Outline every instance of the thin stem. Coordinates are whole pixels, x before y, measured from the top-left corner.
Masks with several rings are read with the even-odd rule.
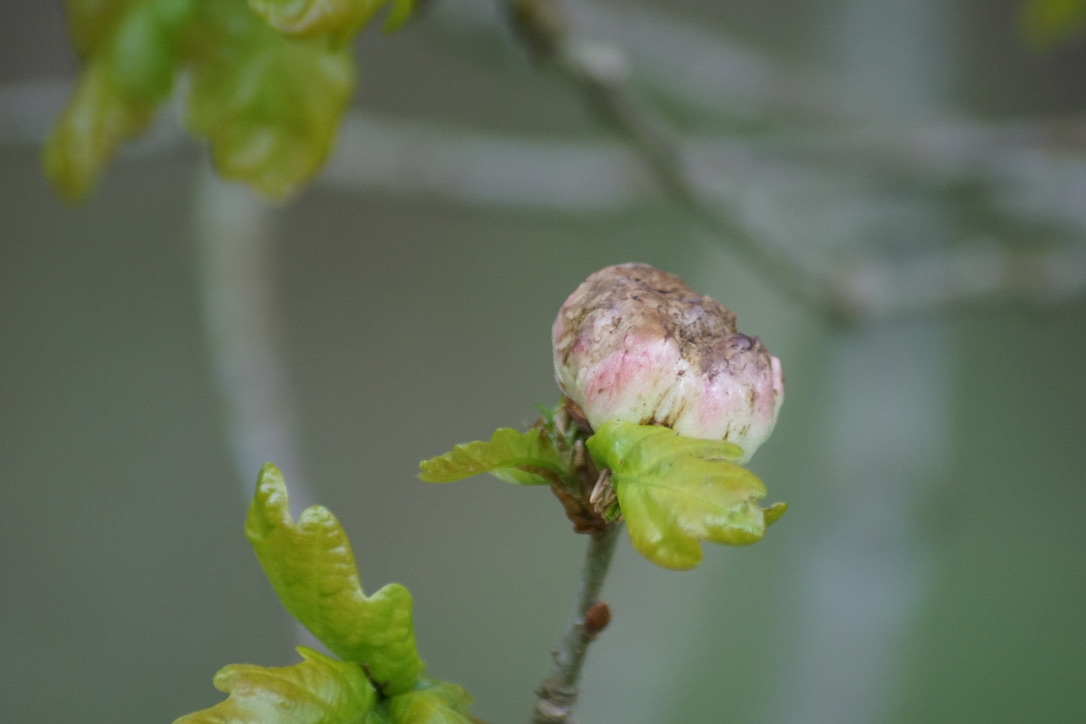
[[[572,724],[572,714],[579,692],[577,685],[589,645],[606,622],[586,625],[586,613],[598,603],[599,594],[610,565],[621,524],[613,523],[591,535],[574,606],[563,637],[554,654],[554,665],[538,692],[539,696],[533,714],[533,724]]]
[[[279,317],[276,311],[276,287],[272,280],[275,208],[256,199],[247,188],[220,180],[207,164],[202,167],[195,183],[193,211],[193,232],[199,247],[200,286],[210,361],[218,386],[228,441],[235,465],[235,478],[244,506],[252,497],[256,475],[264,461],[274,460],[291,482],[291,500],[296,512],[312,504],[314,498],[302,465],[289,377],[279,337]],[[299,644],[314,645],[313,635],[291,619],[291,638]]]

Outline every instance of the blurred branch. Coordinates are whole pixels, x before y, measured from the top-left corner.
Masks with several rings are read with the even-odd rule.
[[[1062,117],[1033,118],[985,122],[961,117],[927,118],[920,122],[883,124],[854,122],[843,128],[797,131],[786,134],[766,135],[748,144],[752,147],[781,156],[821,163],[832,161],[888,167],[902,173],[941,177],[985,175],[992,170],[993,160],[1002,161],[1011,155],[1024,152],[1073,153],[1086,151],[1086,114]]]
[[[783,118],[839,117],[847,102],[833,82],[816,73],[787,66],[755,48],[692,21],[687,21],[665,4],[612,3],[605,0],[579,0],[559,7],[580,35],[606,37],[638,65],[638,84],[650,88],[652,95],[747,123],[778,122]],[[460,0],[454,3],[436,3],[432,14],[442,27],[467,36],[460,43],[475,48],[489,44],[496,48],[504,38],[496,38],[493,0]]]
[[[206,165],[196,177],[193,206],[194,234],[199,245],[202,299],[211,360],[224,402],[226,422],[243,501],[249,501],[261,464],[273,458],[292,478],[292,500],[303,506],[311,499],[299,461],[285,367],[279,348],[274,309],[270,255],[276,209],[257,200],[246,188],[220,180]],[[0,86],[0,147],[38,147],[71,91],[70,82],[38,81]],[[124,149],[124,156],[157,156],[183,147],[185,136],[170,114],[164,112],[146,135]]]
[[[662,194],[684,206],[714,237],[736,248],[800,299],[847,320],[870,321],[992,303],[1053,305],[1086,293],[1086,242],[1066,243],[1051,229],[1053,223],[1065,225],[1078,237],[1086,237],[1086,119],[1077,117],[984,123],[962,118],[916,122],[901,126],[854,122],[846,130],[792,131],[743,140],[682,136],[629,91],[625,56],[613,47],[568,38],[562,15],[556,20],[518,19],[527,43],[559,69],[625,139],[554,140],[475,132],[434,123],[385,118],[355,111],[345,117],[336,150],[318,184],[336,190],[382,189],[444,198],[461,203],[580,213],[619,213]],[[902,184],[913,191],[957,184],[982,184],[1002,213],[1012,213],[1045,229],[1045,243],[1038,244],[1035,231],[1013,245],[1005,223],[992,233],[962,233],[958,244],[894,257],[869,239],[844,257],[815,263],[800,256],[794,239],[773,228],[772,219],[786,202],[773,198],[775,178],[803,179],[806,174],[814,183],[832,176],[849,177],[851,202],[857,205],[879,184]],[[67,96],[70,84],[45,81],[0,86],[0,147],[36,147]],[[174,114],[163,113],[147,135],[124,149],[123,157],[151,157],[186,147]]]
[[[222,181],[205,163],[197,177],[193,207],[194,233],[198,242],[204,321],[213,368],[225,406],[225,420],[243,499],[248,501],[262,463],[274,460],[292,479],[292,501],[305,507],[311,498],[300,469],[293,410],[289,397],[286,366],[280,351],[271,252],[276,213],[275,209],[257,199],[247,188]]]
[[[222,181],[205,162],[196,178],[192,213],[199,254],[200,287],[210,360],[222,401],[226,431],[235,466],[235,479],[246,506],[254,493],[256,477],[263,463],[272,460],[291,478],[291,501],[296,513],[316,502],[307,478],[303,471],[288,375],[279,340],[271,249],[274,238],[275,209],[257,199],[247,188]],[[292,637],[299,643],[312,647],[317,641],[304,627],[290,619]]]
[[[804,302],[832,311],[837,305],[831,280],[813,266],[806,264],[786,246],[765,235],[758,235],[739,220],[727,204],[718,199],[712,202],[704,198],[689,169],[680,136],[646,105],[635,100],[628,87],[625,57],[616,48],[574,36],[569,30],[569,20],[558,0],[508,0],[509,16],[515,30],[535,58],[556,68],[583,93],[589,105],[638,152],[665,193],[680,203],[696,218],[780,283],[782,288]]]
[[[638,158],[621,143],[609,140],[567,141],[545,140],[471,131],[430,123],[385,118],[356,112],[344,119],[336,150],[318,183],[341,190],[382,189],[433,196],[471,204],[506,206],[578,213],[620,211],[656,194],[652,180],[641,166]]]
[[[842,274],[841,296],[856,321],[872,321],[952,311],[968,307],[1020,304],[1055,306],[1081,296],[1086,289],[1086,244],[1055,244],[1046,249],[1020,249],[992,240],[980,240],[961,246],[930,252],[896,263],[889,259],[856,259]]]
[[[835,318],[857,321],[942,309],[1003,294],[1052,298],[1048,291],[1056,280],[1050,275],[1060,264],[1028,263],[1025,274],[1018,267],[1027,261],[1013,251],[988,246],[982,254],[973,249],[948,256],[942,252],[909,267],[912,274],[901,275],[886,262],[879,263],[871,256],[843,265],[843,271],[830,272],[804,260],[787,243],[748,224],[737,206],[706,193],[687,156],[685,139],[645,103],[637,101],[629,85],[625,56],[616,47],[590,41],[577,34],[560,0],[506,0],[508,16],[524,47],[539,61],[558,70],[571,84],[580,89],[588,104],[637,151],[665,193],[684,207],[714,234],[759,267],[786,292]],[[1086,269],[1060,279],[1062,296],[1080,293],[1086,288]],[[1058,250],[1052,256],[1082,266],[1084,255],[1078,249]],[[944,157],[928,154],[934,166]],[[978,145],[958,142],[960,149]],[[981,262],[979,274],[972,264]]]

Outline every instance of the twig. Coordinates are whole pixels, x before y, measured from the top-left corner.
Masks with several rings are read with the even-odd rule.
[[[289,392],[288,377],[279,342],[271,252],[276,211],[244,187],[221,180],[206,166],[198,176],[193,212],[196,238],[199,243],[202,299],[211,360],[225,408],[226,427],[245,501],[251,497],[256,477],[262,463],[273,459],[289,476],[293,502],[303,506],[311,503],[308,487],[301,474],[294,414]]]
[[[347,192],[376,188],[449,199],[460,203],[574,213],[617,212],[657,194],[651,178],[645,173],[638,158],[624,143],[608,138],[557,140],[479,131],[425,121],[385,117],[355,111],[344,118],[336,149],[318,183]]]
[[[574,67],[596,69],[579,81],[629,142],[565,141],[474,132],[440,124],[385,118],[356,111],[346,115],[335,155],[317,184],[348,192],[376,188],[433,196],[467,204],[553,210],[571,213],[619,212],[664,191],[704,220],[713,237],[741,247],[786,288],[795,283],[812,287],[798,298],[820,304],[843,320],[867,323],[992,304],[1055,305],[1086,293],[1086,244],[1053,238],[1044,243],[1002,229],[999,237],[926,249],[907,259],[891,257],[866,243],[832,265],[833,271],[815,270],[764,230],[772,219],[745,203],[734,179],[757,177],[767,169],[797,177],[804,173],[825,175],[830,165],[861,174],[854,182],[873,185],[888,177],[920,190],[938,184],[983,182],[996,204],[1017,219],[1039,219],[1079,235],[1086,233],[1082,163],[1070,153],[1086,147],[1086,118],[1080,116],[988,123],[962,118],[934,119],[902,126],[856,120],[843,131],[791,131],[750,141],[680,137],[658,118],[646,113],[625,91],[623,56],[606,46],[582,43]],[[71,85],[67,83],[41,81],[0,86],[0,148],[36,146]],[[155,156],[186,148],[180,127],[163,113],[150,134],[125,148],[123,157]],[[857,186],[856,203],[870,190]]]
[[[726,238],[733,247],[778,282],[781,289],[802,301],[835,315],[841,312],[832,279],[822,271],[804,262],[787,247],[772,237],[756,234],[723,200],[706,200],[686,163],[682,140],[672,129],[645,106],[634,102],[627,88],[625,59],[616,48],[575,37],[570,31],[563,8],[558,0],[507,0],[509,16],[515,30],[536,58],[553,66],[580,89],[600,117],[622,135],[641,156],[665,192],[684,207],[716,236]]]
[[[585,40],[573,32],[560,0],[506,0],[508,15],[523,44],[536,59],[555,68],[581,91],[589,105],[637,151],[664,193],[676,201],[713,234],[758,267],[787,294],[837,320],[869,322],[992,301],[1001,295],[1018,302],[1044,302],[1072,297],[1086,291],[1086,255],[1081,244],[1023,254],[1006,245],[989,245],[980,253],[973,245],[965,252],[926,253],[902,275],[891,261],[866,251],[862,257],[838,265],[836,270],[808,263],[787,244],[752,223],[733,199],[711,192],[689,157],[689,143],[644,103],[637,103],[629,90],[624,56],[615,48]],[[976,147],[997,134],[1017,141],[1051,143],[1055,138],[1071,144],[1081,143],[1082,129],[1075,121],[1054,126],[1049,136],[1043,123],[1031,129],[951,125],[958,138],[938,140],[954,142],[959,157],[976,157]],[[978,175],[980,161],[958,163],[972,176]],[[928,154],[926,162],[937,170],[944,154]],[[938,264],[948,258],[955,262],[946,269]],[[1005,271],[997,274],[986,273],[996,265]],[[917,153],[903,153],[902,158],[919,158]],[[1051,284],[1058,284],[1058,294],[1049,293]],[[1061,262],[1070,262],[1072,271],[1061,268]],[[980,272],[970,264],[982,261]],[[962,127],[972,134],[962,138]]]
[[[565,633],[558,647],[554,652],[554,666],[537,693],[539,697],[534,708],[533,724],[572,724],[572,714],[579,692],[577,686],[589,644],[606,624],[609,617],[603,604],[599,604],[599,595],[612,558],[616,540],[622,527],[620,523],[612,523],[601,531],[591,535],[581,576],[579,588]]]
[[[1043,249],[1021,249],[992,240],[979,240],[953,249],[929,251],[913,259],[892,263],[887,259],[855,260],[841,272],[841,295],[853,321],[874,321],[915,317],[979,306],[1010,305],[1056,306],[1081,295],[1086,288],[1086,245],[1055,244]]]
[[[270,248],[273,239],[274,209],[255,198],[247,188],[220,180],[207,165],[197,176],[193,208],[194,234],[199,246],[201,293],[210,360],[217,381],[224,414],[226,433],[235,466],[235,480],[244,502],[249,503],[261,464],[273,460],[287,473],[291,487],[291,504],[298,510],[312,504],[314,497],[301,467],[294,413],[285,365],[278,341],[275,307],[275,291],[271,273]],[[316,639],[300,625],[291,620],[292,638],[302,644],[313,645]]]
[[[576,0],[567,6],[568,14],[579,33],[595,37],[606,36],[639,64],[638,84],[647,87],[655,98],[665,98],[678,105],[701,109],[721,117],[747,124],[779,123],[784,118],[840,118],[847,96],[832,79],[812,69],[781,62],[754,46],[687,17],[666,3],[632,3],[619,0]],[[495,38],[493,0],[463,0],[453,3],[438,3],[433,9],[433,18],[441,22],[425,28],[430,32],[455,36],[451,40],[477,56],[482,48],[494,52],[508,49],[507,38]]]

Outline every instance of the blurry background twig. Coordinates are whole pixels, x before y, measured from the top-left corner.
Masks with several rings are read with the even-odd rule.
[[[773,143],[774,131],[745,149],[741,143],[721,144],[716,153],[697,153],[681,134],[632,91],[630,61],[620,47],[582,37],[563,0],[510,0],[506,3],[513,28],[534,58],[556,68],[584,93],[586,103],[623,136],[641,157],[663,191],[694,214],[722,243],[752,259],[783,291],[838,318],[869,321],[907,314],[943,312],[958,306],[989,302],[1048,303],[1081,294],[1086,287],[1086,215],[1075,202],[1061,215],[1078,237],[1074,243],[1055,243],[1045,234],[1026,252],[1013,247],[1014,239],[946,239],[935,243],[970,242],[967,251],[936,250],[906,261],[907,271],[898,273],[902,261],[865,248],[852,259],[836,260],[836,272],[794,251],[802,242],[779,239],[741,211],[748,202],[740,183],[785,160],[757,156]],[[998,127],[956,119],[952,124],[941,120],[939,107],[927,112],[933,120],[917,120],[915,112],[902,115],[906,128],[880,128],[872,140],[870,126],[894,121],[869,112],[867,121],[844,102],[834,115],[835,122],[858,130],[839,131],[821,152],[838,164],[846,153],[870,184],[887,174],[923,187],[955,182],[989,184],[996,193],[1021,184],[1020,173],[1000,160],[1029,153],[1033,159],[1058,147],[1086,150],[1086,120],[1080,117]],[[673,46],[703,34],[649,19],[639,24],[648,34],[656,27],[672,34],[670,43],[659,37],[647,47]],[[781,70],[747,57],[739,65],[761,78],[779,78]],[[594,12],[611,17],[617,27],[627,27],[626,9],[587,4]],[[1064,192],[1067,199],[1086,199],[1086,174],[1079,172]],[[818,84],[824,98],[846,98],[823,80]],[[739,55],[719,46],[716,55],[721,60]],[[781,156],[804,156],[795,147]],[[712,68],[731,68],[737,64],[722,62]],[[788,148],[790,133],[779,133]],[[795,78],[787,87],[803,85]],[[700,97],[711,97],[708,87]],[[688,73],[679,75],[691,84]]]

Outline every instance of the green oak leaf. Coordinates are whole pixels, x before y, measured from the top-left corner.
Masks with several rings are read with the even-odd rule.
[[[185,114],[188,130],[209,140],[217,169],[224,177],[245,182],[267,197],[282,199],[310,180],[325,162],[356,82],[350,40],[380,7],[392,2],[385,28],[394,29],[415,10],[414,0],[66,0],[69,31],[83,66],[73,94],[46,141],[43,162],[48,178],[61,193],[74,199],[86,195],[122,143],[143,132],[182,74],[190,76]]]
[[[343,659],[361,664],[384,695],[390,696],[412,690],[424,669],[417,651],[412,620],[412,600],[409,591],[400,584],[388,584],[369,597],[363,593],[350,543],[343,528],[332,513],[322,506],[307,508],[294,523],[290,515],[287,490],[280,471],[271,463],[263,467],[245,525],[246,534],[268,578],[287,610],[331,650]]]
[[[180,60],[181,37],[192,15],[190,0],[69,0],[67,4],[70,31],[77,50],[84,58],[84,67],[70,100],[52,128],[45,142],[43,163],[46,176],[65,197],[76,199],[86,194],[121,145],[144,131],[153,118],[156,107],[169,95]]]
[[[287,34],[304,37],[318,34],[331,33],[348,36],[364,25],[385,5],[391,2],[392,8],[385,24],[386,33],[393,31],[409,18],[416,6],[416,0],[248,0],[251,9],[273,27]]]
[[[155,104],[126,92],[116,84],[100,60],[89,64],[78,81],[72,97],[46,139],[43,160],[45,174],[57,190],[68,199],[80,199],[92,188],[108,161],[123,143],[141,133],[153,117]]]
[[[457,445],[449,453],[420,462],[419,478],[426,482],[442,483],[458,480],[478,474],[489,473],[506,482],[523,485],[545,485],[555,481],[568,482],[569,466],[556,451],[549,437],[536,427],[523,434],[511,428],[502,428],[495,431],[489,441],[478,441]]]
[[[350,44],[325,36],[290,38],[275,30],[249,10],[245,0],[217,0],[202,6],[190,52],[191,80],[186,118],[189,130],[210,140],[215,167],[223,177],[246,182],[268,198],[284,198],[312,178],[323,164],[330,150],[341,117],[348,105],[356,79]]]
[[[335,660],[305,647],[297,647],[304,661],[290,667],[270,668],[240,664],[226,666],[216,674],[213,681],[216,688],[230,695],[226,700],[213,707],[175,719],[174,724],[341,724],[347,722],[367,723],[376,721],[376,691],[360,666],[354,663]]]
[[[702,557],[700,541],[737,545],[754,543],[763,537],[766,526],[784,514],[785,506],[780,503],[763,510],[757,502],[767,494],[764,485],[754,474],[734,462],[743,452],[729,442],[682,437],[669,428],[610,421],[599,427],[586,445],[598,467],[611,469],[611,481],[633,546],[643,556],[657,565],[673,569],[688,569],[697,566]]]
[[[473,721],[469,714],[469,709],[472,699],[465,689],[458,685],[440,681],[423,680],[415,690],[392,697],[387,704],[391,724],[467,724]]]

